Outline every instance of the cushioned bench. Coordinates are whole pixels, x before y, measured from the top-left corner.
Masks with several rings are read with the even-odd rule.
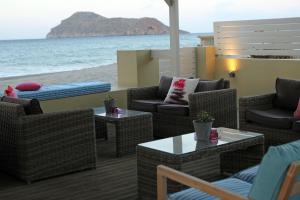
[[[64,98],[68,97],[79,96],[97,93],[101,93],[106,92],[111,90],[111,85],[112,84],[104,82],[99,81],[95,82],[88,82],[72,83],[57,85],[48,85],[42,86],[39,90],[35,91],[18,91],[17,93],[19,98],[33,99],[34,98],[40,100],[47,100]]]
[[[250,190],[259,167],[259,165],[252,167],[242,171],[236,174],[229,178],[213,182],[213,184],[221,188],[223,188],[235,193],[239,194],[243,196],[247,196]],[[173,194],[169,196],[169,200],[216,200],[217,198],[193,188],[191,188]]]

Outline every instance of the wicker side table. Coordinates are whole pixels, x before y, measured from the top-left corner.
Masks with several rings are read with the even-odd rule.
[[[122,110],[122,114],[108,114],[104,112],[102,108],[94,108],[95,114],[95,121],[97,129],[97,136],[101,135],[107,138],[110,132],[114,132],[116,139],[116,156],[118,157],[126,154],[136,152],[136,146],[140,143],[151,141],[153,140],[153,135],[152,114],[147,112],[134,111],[128,110]]]
[[[231,173],[235,173],[242,169],[255,165],[259,163],[264,154],[264,138],[262,134],[248,132],[244,132],[232,129],[222,128],[217,129],[221,138],[215,143],[194,141],[194,133],[153,141],[138,145],[137,150],[137,165],[138,189],[139,199],[156,199],[156,176],[157,178],[156,170],[157,166],[162,164],[208,181],[214,180],[222,175],[222,172]],[[168,184],[168,192],[175,192],[184,189],[184,186],[171,181]]]

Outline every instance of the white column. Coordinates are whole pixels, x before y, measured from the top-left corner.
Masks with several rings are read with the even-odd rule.
[[[169,11],[170,29],[170,53],[171,65],[176,68],[176,76],[180,76],[180,53],[179,34],[179,4],[178,0],[165,0],[169,7]]]
[[[173,137],[173,150],[174,154],[182,154],[183,152],[182,137],[183,136],[176,136],[178,137]]]

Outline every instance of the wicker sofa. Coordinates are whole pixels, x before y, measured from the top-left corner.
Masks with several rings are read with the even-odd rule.
[[[282,144],[290,142],[296,140],[300,140],[300,119],[294,119],[293,112],[295,111],[300,95],[300,81],[277,78],[276,83],[276,93],[273,93],[255,96],[247,97],[243,97],[239,99],[239,116],[240,128],[241,130],[254,131],[259,132],[264,134],[265,138],[265,147],[268,148],[269,146]]]
[[[172,77],[168,77],[162,76],[160,81],[159,86],[129,89],[127,93],[128,103],[128,109],[150,112],[153,114],[153,122],[154,136],[157,138],[162,138],[174,136],[194,131],[192,122],[200,111],[206,111],[212,114],[215,118],[214,125],[216,127],[220,127],[237,128],[237,110],[236,89],[229,89],[230,85],[229,81],[221,79],[212,81],[202,80],[199,83],[194,93],[189,95],[189,105],[165,104],[164,101],[170,87],[172,81]]]
[[[17,177],[29,183],[33,181],[47,178],[82,170],[92,168],[96,168],[96,149],[93,110],[81,110],[57,113],[39,114],[28,114],[28,107],[25,109],[24,105],[15,103],[4,102],[0,101],[0,170],[9,174]]]

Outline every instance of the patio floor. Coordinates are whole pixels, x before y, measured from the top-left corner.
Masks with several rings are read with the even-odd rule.
[[[97,141],[98,153],[97,170],[89,170],[39,181],[29,185],[13,177],[0,173],[0,199],[3,200],[101,200],[107,200],[128,199],[132,200],[137,199],[136,170],[136,159],[135,155],[126,156],[119,158],[115,158],[113,152],[113,145],[112,141],[104,142],[106,141]]]

